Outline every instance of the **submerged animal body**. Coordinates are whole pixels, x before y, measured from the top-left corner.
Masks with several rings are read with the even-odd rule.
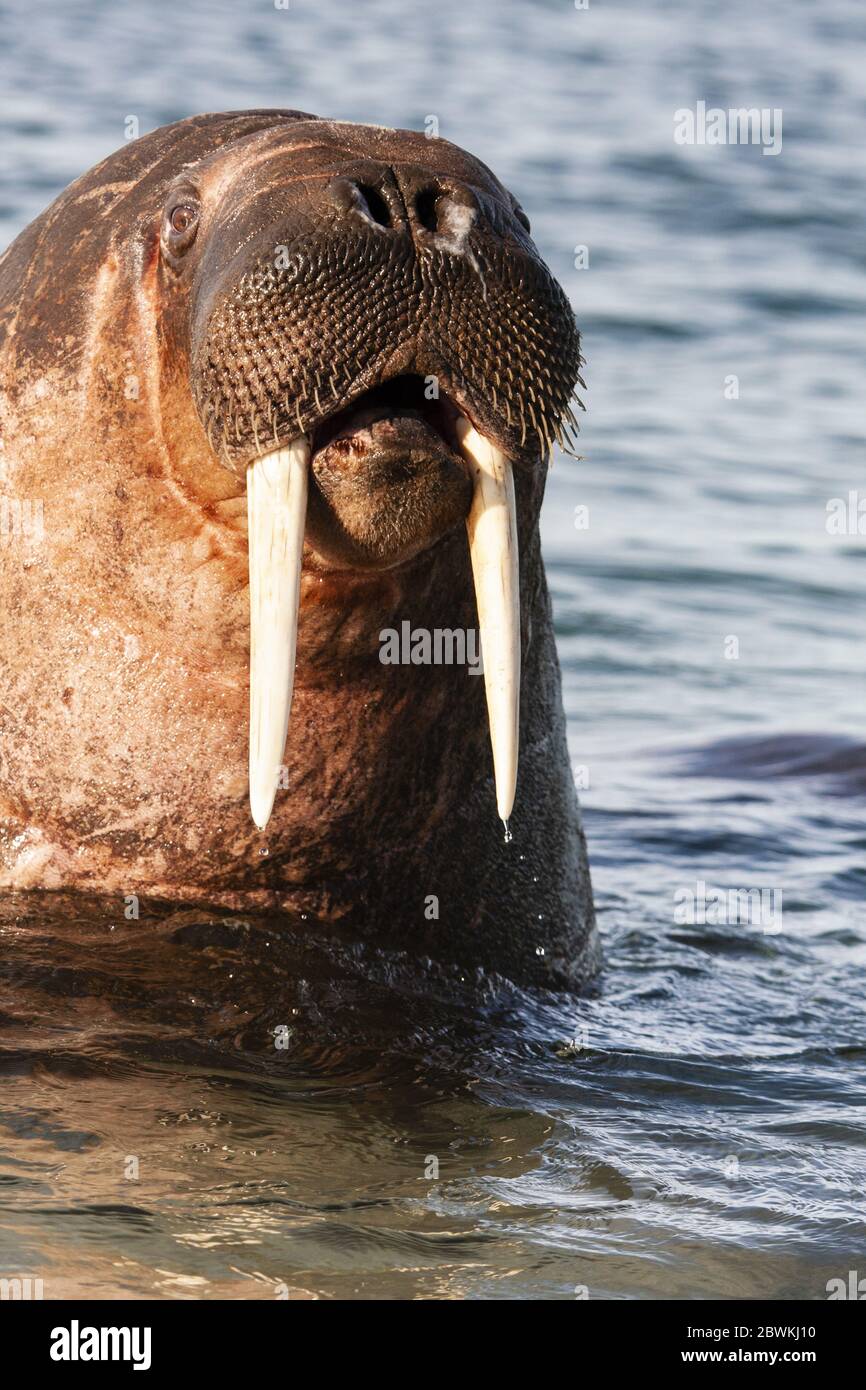
[[[556,987],[578,987],[597,969],[598,951],[585,846],[566,748],[559,675],[537,525],[550,447],[566,436],[581,357],[571,308],[531,242],[526,215],[486,166],[448,142],[409,132],[331,122],[289,110],[195,116],[134,141],[70,186],[0,258],[0,767],[0,882],[10,887],[69,888],[307,914],[377,940]],[[401,660],[389,635],[405,632],[462,636],[456,659],[431,660],[423,639]],[[458,660],[480,628],[483,665]]]

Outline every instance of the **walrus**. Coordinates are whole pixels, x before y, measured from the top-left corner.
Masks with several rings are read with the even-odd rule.
[[[0,261],[0,421],[3,530],[0,547],[0,884],[293,913],[374,942],[556,989],[577,989],[597,971],[599,954],[585,844],[567,750],[551,609],[540,550],[539,514],[553,442],[568,446],[583,357],[572,308],[533,244],[525,211],[485,165],[444,138],[327,120],[289,109],[194,116],[132,141],[75,182],[20,235]],[[479,632],[481,663],[460,662],[454,639]]]

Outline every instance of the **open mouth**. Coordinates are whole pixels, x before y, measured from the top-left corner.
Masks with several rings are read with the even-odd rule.
[[[358,395],[349,405],[322,420],[307,432],[311,455],[306,537],[319,565],[351,573],[387,569],[406,563],[466,521],[472,498],[470,471],[460,449],[457,428],[461,413],[452,401],[437,391],[433,380],[403,374]]]
[[[433,455],[445,450],[455,457],[462,458],[456,429],[460,411],[449,397],[439,391],[435,379],[408,373],[392,378],[365,392],[344,409],[327,418],[309,432],[313,462],[327,451],[339,456],[353,452],[368,453],[376,449],[390,450],[428,448]]]
[[[506,827],[516,793],[521,641],[516,509],[511,459],[467,418],[453,400],[434,389],[434,379],[405,374],[383,382],[288,442],[257,458],[247,469],[250,599],[250,804],[255,825],[264,830],[273,808],[287,736],[293,689],[305,531],[314,488],[326,498],[348,497],[359,488],[367,502],[377,482],[386,508],[396,512],[416,470],[437,475],[456,470],[465,490],[468,475],[472,499],[465,520],[477,606],[498,812]]]

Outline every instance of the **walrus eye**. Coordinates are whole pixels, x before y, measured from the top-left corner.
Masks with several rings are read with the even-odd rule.
[[[195,239],[199,221],[199,209],[194,202],[185,201],[167,205],[162,241],[164,251],[170,264],[175,265],[176,259],[187,251]]]
[[[196,216],[195,210],[187,205],[181,205],[173,209],[169,219],[172,230],[177,233],[183,233],[187,231],[195,220]]]

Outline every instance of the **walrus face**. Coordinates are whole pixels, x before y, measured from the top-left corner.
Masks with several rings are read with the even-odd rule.
[[[565,443],[574,420],[568,405],[580,376],[579,338],[566,297],[543,263],[529,237],[529,224],[520,206],[484,165],[451,144],[410,132],[306,120],[249,137],[184,173],[168,191],[160,242],[166,278],[177,285],[189,306],[187,347],[192,395],[218,462],[247,476],[250,547],[251,654],[251,794],[254,818],[262,826],[270,815],[291,700],[303,542],[318,565],[350,571],[394,567],[421,554],[454,528],[467,523],[480,620],[500,814],[506,819],[513,800],[517,758],[520,627],[515,486],[536,520],[543,486],[533,484],[555,440]]]

